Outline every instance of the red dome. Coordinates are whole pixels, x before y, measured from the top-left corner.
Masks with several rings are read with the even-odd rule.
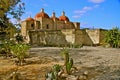
[[[34,21],[34,19],[30,17],[25,20],[27,21]]]
[[[66,15],[65,17],[65,12],[63,10],[62,14],[63,15],[59,17],[59,20],[64,21],[69,21],[69,19]]]
[[[64,21],[69,21],[69,18],[65,16],[61,16],[60,15],[59,20]]]
[[[41,17],[45,18],[49,18],[48,14],[44,12],[44,9],[41,9],[41,12],[37,14],[36,14],[35,18],[40,18]]]
[[[49,16],[45,13],[41,12],[37,14],[36,14],[35,18],[44,17],[45,18],[49,18]]]

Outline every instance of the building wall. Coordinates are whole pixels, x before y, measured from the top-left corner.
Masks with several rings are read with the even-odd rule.
[[[27,24],[24,20],[21,25],[22,26],[21,29],[21,33],[24,38],[27,34],[27,27],[26,29]]]
[[[107,31],[108,30],[100,29],[100,35],[99,44],[102,45],[104,44],[105,35]]]
[[[32,42],[29,42],[33,45],[39,45],[37,46],[42,45],[59,45],[57,46],[62,45],[66,45],[67,43],[66,38],[65,40],[65,35],[60,32],[62,31],[59,31],[55,30],[57,31],[53,30],[43,30],[45,31],[39,30],[41,31],[31,31],[29,32],[30,36],[30,41]]]
[[[54,21],[51,19],[46,18],[42,18],[42,29],[45,30],[43,29],[47,30],[46,29],[50,30],[54,30]]]
[[[88,35],[85,30],[76,30],[75,33],[75,44],[81,45],[79,44],[88,45],[92,45],[93,43],[89,36]]]
[[[86,32],[91,40],[92,40],[93,44],[99,44],[100,42],[100,30],[98,29],[94,30],[86,30]]]
[[[65,22],[63,21],[56,21],[56,24],[57,30],[60,30],[64,28],[65,26]]]
[[[74,44],[75,42],[75,29],[63,29],[61,30],[62,34],[66,35],[65,36],[66,41],[70,44]]]

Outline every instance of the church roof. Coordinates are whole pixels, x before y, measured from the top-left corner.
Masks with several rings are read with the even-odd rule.
[[[25,20],[27,21],[34,21],[34,19],[30,17]]]
[[[55,16],[55,12],[53,12],[51,18],[51,19],[56,20],[60,20]]]
[[[37,13],[35,16],[35,18],[40,18],[41,17],[45,18],[49,18],[48,14],[44,12],[44,9],[41,9],[41,12]]]
[[[69,19],[66,15],[65,17],[65,12],[63,10],[62,14],[63,15],[59,17],[59,20],[64,21],[69,21]]]

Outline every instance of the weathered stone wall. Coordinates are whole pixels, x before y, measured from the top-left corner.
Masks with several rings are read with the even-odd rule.
[[[93,43],[94,44],[98,44],[99,45],[104,43],[103,40],[104,42],[105,34],[107,30],[101,29],[96,29],[94,30],[86,30],[86,31]]]
[[[22,26],[21,29],[21,33],[24,38],[27,34],[27,27],[26,29],[27,24],[24,20],[21,25]]]
[[[75,43],[75,29],[62,29],[61,32],[65,35],[65,39],[66,39],[68,43],[73,44]]]
[[[75,27],[73,23],[71,22],[66,22],[65,25],[65,27],[63,28],[68,29],[75,29]]]
[[[86,30],[87,33],[90,39],[92,40],[93,44],[99,44],[100,42],[100,30],[98,29],[94,30]]]
[[[104,44],[105,36],[105,35],[108,30],[100,29],[100,37],[99,42],[100,40],[99,44],[102,45]]]
[[[57,30],[60,30],[64,28],[65,26],[65,22],[63,21],[56,21],[56,24]]]
[[[75,44],[80,45],[80,44],[87,45],[92,45],[93,43],[89,36],[88,35],[85,30],[76,30],[75,33]]]
[[[54,23],[52,19],[44,18],[42,18],[42,27],[43,31],[45,29],[51,30],[54,30]]]
[[[51,30],[47,31],[49,30],[44,31],[40,30],[41,31],[31,31],[29,32],[30,36],[30,41],[32,42],[29,42],[33,45],[39,45],[37,46],[42,45],[54,45],[52,46],[56,45],[58,46],[61,45],[66,45],[67,43],[66,38],[65,40],[65,35],[61,33],[63,32],[59,31]]]

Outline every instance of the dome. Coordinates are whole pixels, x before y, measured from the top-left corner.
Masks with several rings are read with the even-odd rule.
[[[65,17],[65,12],[63,10],[62,16],[59,17],[59,20],[64,21],[69,21],[69,19],[66,15]]]
[[[52,15],[51,19],[54,20],[60,20],[55,16],[55,12],[53,12]]]
[[[39,14],[36,14],[35,18],[40,18],[41,17],[45,18],[49,18],[48,14],[44,12],[44,9],[41,9],[41,12],[37,13]]]
[[[25,20],[27,21],[34,21],[34,19],[30,17]]]
[[[64,21],[69,21],[69,18],[65,16],[61,16],[60,15],[59,20]]]

